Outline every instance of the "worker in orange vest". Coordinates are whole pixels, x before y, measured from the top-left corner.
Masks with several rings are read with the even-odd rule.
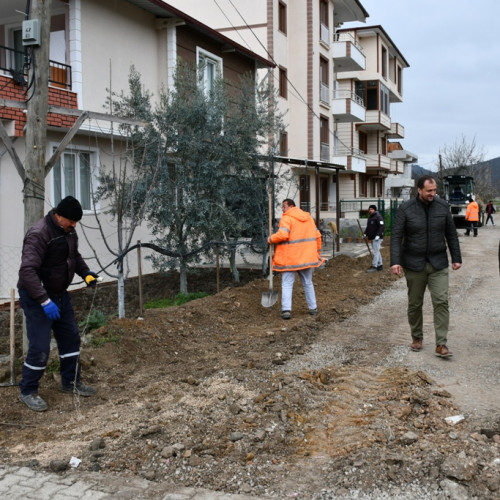
[[[479,209],[478,202],[474,201],[472,197],[469,197],[469,203],[466,210],[465,218],[468,223],[466,231],[464,236],[470,236],[470,230],[473,229],[474,231],[474,237],[478,236]]]
[[[298,273],[303,286],[306,301],[311,315],[317,315],[317,306],[315,292],[312,278],[314,269],[322,265],[326,261],[320,256],[321,244],[321,234],[310,214],[295,206],[295,202],[291,199],[285,199],[282,203],[283,215],[279,223],[278,231],[268,237],[268,243],[276,245],[272,263],[272,271],[282,272],[282,306],[281,317],[286,320],[291,319],[293,284]]]

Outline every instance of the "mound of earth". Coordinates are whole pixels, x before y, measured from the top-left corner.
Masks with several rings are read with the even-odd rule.
[[[310,317],[299,280],[295,286],[292,320],[281,320],[279,302],[269,309],[261,306],[261,295],[268,290],[268,281],[260,277],[240,286],[227,286],[220,293],[173,308],[149,310],[139,319],[113,319],[97,330],[86,332],[81,358],[84,382],[97,387],[97,397],[83,398],[59,393],[58,373],[45,373],[39,393],[50,404],[47,413],[33,413],[18,401],[18,387],[2,388],[0,447],[3,463],[51,469],[59,462],[67,463],[72,456],[82,459],[79,471],[99,471],[104,475],[138,475],[153,482],[275,497],[325,498],[325,490],[335,490],[339,497],[352,489],[371,491],[417,483],[431,495],[437,487],[479,498],[500,498],[498,429],[485,432],[465,421],[452,427],[445,419],[460,412],[449,395],[427,373],[384,364],[379,356],[357,356],[357,341],[330,365],[311,355],[318,340],[336,342],[330,326],[339,325],[397,281],[389,270],[368,274],[369,257],[355,259],[340,254],[313,275],[320,314]],[[213,271],[198,275],[198,283],[189,287],[198,292],[215,283]],[[358,331],[359,344],[370,344],[372,331]],[[294,370],[294,361],[308,358],[308,362]],[[389,261],[387,245],[383,250],[385,263]],[[164,285],[159,296],[169,295]],[[177,283],[172,284],[171,295],[175,295]],[[275,280],[276,289],[280,289],[279,275]]]

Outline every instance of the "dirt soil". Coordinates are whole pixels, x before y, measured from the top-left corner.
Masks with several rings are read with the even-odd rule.
[[[432,314],[426,301],[424,352],[412,353],[406,317],[406,285],[389,271],[389,238],[383,244],[384,272],[366,273],[371,258],[335,257],[313,275],[320,314],[309,316],[300,282],[295,284],[293,318],[287,322],[280,318],[280,303],[265,309],[260,302],[269,282],[262,278],[174,308],[149,310],[139,319],[114,319],[85,336],[81,357],[84,382],[97,387],[98,395],[87,399],[60,393],[57,374],[45,373],[39,393],[49,403],[49,411],[35,414],[18,401],[18,387],[0,388],[0,462],[52,470],[72,457],[81,458],[79,472],[99,471],[103,475],[140,476],[153,482],[280,498],[327,498],[328,491],[340,498],[353,490],[403,492],[410,484],[434,498],[500,498],[500,342],[498,336],[498,226],[482,229],[479,238],[460,238],[465,264],[460,271],[450,273],[450,306],[452,314],[449,345],[455,356],[448,361],[433,356]],[[214,284],[213,270],[192,277],[189,291],[201,291]],[[454,425],[444,419],[460,415],[466,418]],[[274,279],[275,289],[281,289],[279,276]],[[176,294],[178,283],[172,283],[171,296]]]

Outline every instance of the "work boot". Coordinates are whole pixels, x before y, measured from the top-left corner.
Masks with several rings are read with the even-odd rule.
[[[447,346],[443,344],[444,345],[439,345],[436,347],[435,354],[436,356],[445,358],[453,356],[452,355],[452,353],[448,350]]]
[[[417,352],[421,350],[422,348],[422,339],[412,338],[413,341],[410,347],[411,350]]]
[[[377,266],[377,271],[382,271],[383,269],[383,265]]]
[[[281,312],[281,318],[287,320],[291,318],[291,311],[286,310]]]
[[[372,273],[377,271],[377,267],[373,267],[373,266],[369,268],[366,272],[368,273]]]
[[[27,407],[33,411],[41,412],[47,410],[48,406],[44,399],[43,399],[35,393],[24,395],[21,393],[19,397],[20,401],[24,403]]]
[[[309,314],[315,316],[313,315],[317,315],[317,309],[309,309]]]
[[[96,389],[90,386],[83,385],[79,382],[68,386],[61,385],[61,392],[66,393],[75,394],[79,396],[87,397],[96,394]]]

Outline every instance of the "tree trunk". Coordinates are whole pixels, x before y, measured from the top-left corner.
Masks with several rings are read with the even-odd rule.
[[[49,57],[51,0],[32,0],[30,18],[40,20],[40,46],[34,46],[32,50],[32,59],[29,72],[29,82],[32,83],[31,88],[33,93],[27,104],[26,155],[25,163],[26,175],[26,180],[24,188],[24,226],[25,232],[44,215],[46,147],[46,140],[48,101]]]
[[[236,248],[232,248],[230,254],[230,267],[232,271],[233,276],[233,280],[236,284],[240,282],[239,272],[236,263]]]
[[[121,271],[118,276],[117,284],[118,300],[118,316],[121,320],[121,318],[125,318],[125,291],[124,276],[122,271]]]
[[[187,280],[187,267],[184,260],[181,257],[180,262],[180,293],[186,294],[188,293]]]

